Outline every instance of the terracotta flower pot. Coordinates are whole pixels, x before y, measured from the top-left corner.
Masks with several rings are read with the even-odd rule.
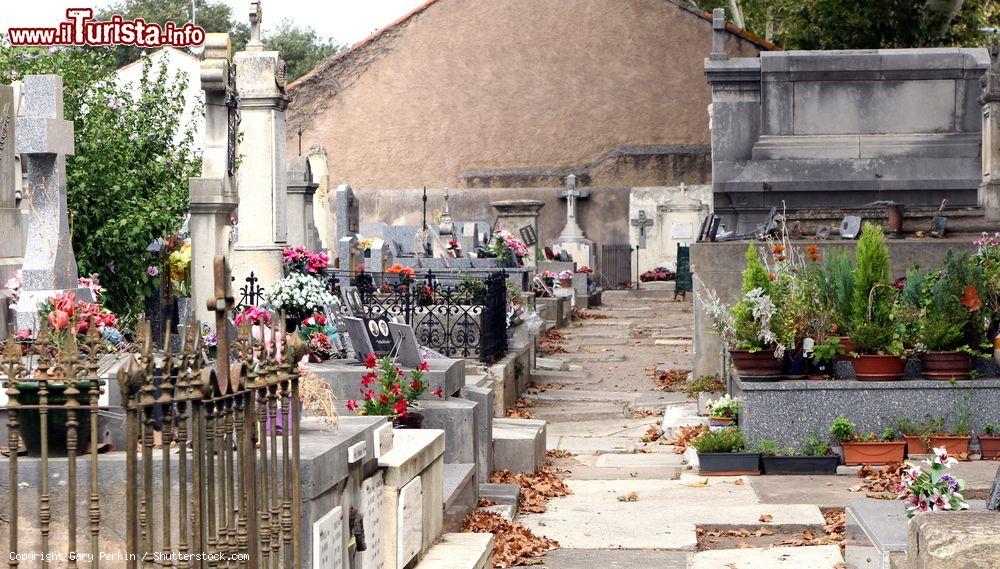
[[[991,460],[1000,458],[1000,435],[979,435],[978,438],[982,456],[980,457],[984,460]]]
[[[896,462],[902,462],[904,458],[904,451],[906,447],[906,441],[892,441],[890,442],[863,442],[843,443],[844,459],[845,464],[849,466],[866,464],[873,465],[883,465]]]
[[[709,417],[709,426],[716,427],[735,426],[736,422],[735,418],[727,417]]]
[[[950,455],[960,459],[966,458],[969,453],[969,445],[971,437],[967,436],[945,435],[935,435],[931,437],[930,444],[930,449],[944,447]]]
[[[848,361],[852,359],[851,352],[856,352],[858,348],[855,342],[849,337],[839,337],[840,343],[840,347],[843,352],[844,353],[837,356],[837,361]]]
[[[927,379],[969,379],[972,366],[972,359],[970,354],[956,351],[930,351],[921,356],[923,367],[923,376]]]
[[[560,279],[559,282],[561,288],[571,288],[572,286],[572,279]]]
[[[744,350],[730,350],[729,352],[735,369],[741,377],[777,376],[781,375],[784,364],[783,360],[776,358],[771,350],[767,350],[756,352],[751,352]]]
[[[905,366],[905,360],[899,356],[876,355],[861,355],[852,359],[855,375],[858,380],[865,381],[893,381],[902,379],[904,374]]]
[[[908,456],[910,456],[929,453],[929,448],[923,443],[923,437],[916,435],[903,435],[906,443],[906,452]]]

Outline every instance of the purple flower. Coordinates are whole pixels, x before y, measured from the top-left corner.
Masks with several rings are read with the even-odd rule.
[[[149,266],[147,269],[147,274],[152,277],[154,277],[158,276],[160,271],[157,267],[153,266]]]
[[[114,261],[109,261],[106,266],[110,270],[112,274],[116,274],[115,266]]]

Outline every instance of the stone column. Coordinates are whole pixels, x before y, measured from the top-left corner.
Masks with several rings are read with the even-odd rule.
[[[982,182],[979,188],[979,201],[988,220],[1000,220],[1000,46],[993,45],[989,49],[992,64],[982,78],[983,95],[978,99],[983,108],[982,149]]]
[[[13,88],[8,85],[0,85],[0,287],[20,269],[23,262],[23,232],[21,212],[17,205],[16,187],[21,174],[19,166],[15,160],[15,119],[16,109]],[[0,338],[4,334],[0,329]]]
[[[315,250],[319,248],[319,238],[314,221],[314,197],[318,184],[313,181],[309,160],[301,155],[290,159],[287,175],[288,227],[288,243],[293,246],[301,245],[310,250]]]
[[[192,245],[191,286],[193,317],[202,322],[210,322],[214,315],[208,308],[208,302],[214,295],[214,260],[216,256],[230,254],[231,217],[239,202],[235,177],[237,149],[236,145],[239,116],[235,78],[231,64],[231,46],[229,34],[207,34],[200,76],[201,86],[205,93],[205,144],[202,163],[202,176],[189,179],[190,232]]]
[[[334,233],[334,225],[331,216],[333,205],[333,197],[329,183],[327,153],[324,147],[317,145],[309,148],[308,160],[313,181],[318,184],[313,199],[313,214],[314,222],[319,238],[318,247],[329,251],[332,256],[336,248],[337,239]]]
[[[251,40],[244,51],[237,53],[234,60],[240,100],[241,166],[237,174],[241,215],[232,261],[232,273],[237,282],[241,282],[253,271],[265,289],[282,277],[282,249],[288,245],[287,226],[287,187],[285,112],[289,102],[285,89],[286,79],[285,64],[277,51],[266,51],[259,39],[262,16],[260,1],[251,3]]]
[[[545,204],[540,200],[521,199],[519,200],[504,200],[491,203],[492,207],[498,211],[498,217],[496,230],[505,230],[520,238],[519,232],[521,228],[529,225],[535,228],[536,236],[538,232],[537,216],[540,210]],[[531,258],[525,265],[535,268],[539,259],[539,249],[537,244],[528,247]]]
[[[37,75],[24,78],[25,104],[24,115],[16,118],[16,150],[27,163],[28,183],[25,192],[30,214],[27,231],[26,253],[23,267],[21,296],[18,304],[17,327],[37,330],[37,306],[49,297],[64,291],[73,290],[83,299],[94,300],[88,289],[77,290],[78,269],[73,248],[68,218],[65,170],[65,155],[74,155],[73,124],[63,118],[63,85],[61,77],[54,75]]]

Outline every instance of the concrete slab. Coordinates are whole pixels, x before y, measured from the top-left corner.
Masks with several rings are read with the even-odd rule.
[[[555,358],[535,357],[535,367],[544,370],[566,370],[566,360]]]
[[[864,497],[863,493],[848,491],[851,487],[856,486],[860,481],[857,477],[831,476],[769,476],[749,477],[750,484],[762,503],[777,504],[800,504],[804,503],[815,504],[821,507],[846,507],[848,502]]]
[[[490,560],[493,544],[493,534],[465,533],[446,533],[430,548],[416,566],[416,569],[484,569],[490,566]]]
[[[548,437],[559,436],[599,437],[616,436],[640,436],[658,420],[652,417],[646,418],[627,418],[623,417],[617,420],[602,420],[578,421],[563,423],[550,423],[547,427]]]
[[[558,541],[565,549],[585,549],[604,548],[693,550],[697,543],[695,529],[697,525],[759,525],[760,515],[772,515],[772,525],[793,528],[820,528],[825,522],[818,508],[810,506],[761,505],[747,485],[736,485],[729,481],[709,481],[708,486],[688,484],[682,476],[682,480],[567,480],[572,495],[549,502],[548,511],[542,514],[523,516],[520,520],[533,531]],[[618,501],[617,497],[632,492],[638,493],[638,500],[633,502]]]
[[[579,354],[566,355],[565,360],[567,362],[621,362],[625,361],[625,356],[613,353],[604,353],[594,354],[583,353]]]
[[[695,553],[690,564],[690,569],[773,569],[784,567],[799,569],[834,569],[837,564],[844,563],[838,545],[825,545],[823,546],[795,547],[777,547],[765,549],[714,550]]]
[[[610,467],[576,466],[571,469],[570,478],[578,480],[678,480],[685,467]]]
[[[549,445],[549,448],[555,448],[572,452],[575,454],[616,453],[629,453],[634,451],[635,445],[634,439],[627,437],[610,437],[594,438],[563,436],[558,438],[554,446]]]
[[[592,419],[619,420],[625,417],[626,406],[620,403],[562,402],[557,406],[540,406],[531,408],[531,411],[536,418],[545,420],[552,424],[557,424],[561,422],[574,422]]]
[[[549,569],[686,569],[691,554],[687,552],[667,551],[599,550],[564,549],[551,552],[544,557],[542,567]]]
[[[566,401],[607,402],[609,401],[627,403],[632,403],[638,399],[639,394],[630,392],[616,391],[579,390],[563,389],[558,389],[529,394],[524,394],[526,399],[537,401]]]
[[[683,466],[682,455],[671,453],[652,453],[644,454],[607,454],[599,456],[596,465],[598,467],[622,467],[626,468],[633,467],[678,467]]]

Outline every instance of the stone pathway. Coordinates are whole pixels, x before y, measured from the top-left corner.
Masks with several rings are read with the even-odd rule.
[[[538,418],[548,420],[548,448],[569,451],[575,456],[553,460],[554,464],[569,471],[566,477],[573,494],[550,501],[547,513],[519,515],[519,520],[536,533],[559,541],[563,548],[544,557],[544,566],[555,569],[664,567],[709,569],[793,567],[797,569],[831,569],[842,561],[838,546],[790,547],[697,551],[697,526],[723,529],[768,526],[776,531],[821,531],[825,521],[817,505],[762,498],[748,477],[702,478],[691,472],[671,445],[641,443],[640,438],[661,419],[665,429],[699,422],[695,403],[679,392],[655,391],[653,376],[662,370],[691,369],[692,302],[672,302],[671,295],[658,298],[640,297],[633,292],[605,292],[603,307],[585,311],[599,318],[579,319],[560,331],[568,339],[559,352],[542,358],[533,376],[538,389],[524,396],[535,404],[529,410]],[[824,483],[805,476],[790,486],[807,488]],[[760,516],[771,516],[769,524],[761,524]],[[635,492],[636,501],[622,501]]]

